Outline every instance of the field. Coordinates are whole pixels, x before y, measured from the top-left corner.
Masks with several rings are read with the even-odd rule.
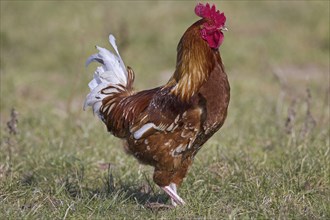
[[[170,203],[164,193],[152,182],[152,168],[139,165],[136,160],[124,153],[121,141],[108,134],[105,127],[90,111],[82,111],[84,99],[89,90],[87,85],[97,64],[85,68],[85,62],[88,56],[96,52],[95,45],[109,47],[107,40],[109,33],[115,34],[124,62],[135,70],[136,76],[135,88],[139,91],[166,83],[174,69],[176,58],[176,46],[184,31],[198,19],[193,12],[196,1],[145,1],[137,2],[77,1],[63,2],[47,1],[1,1],[0,26],[1,45],[0,68],[1,85],[0,124],[0,219],[249,219],[330,219],[330,188],[329,67],[329,1],[219,1],[214,3],[226,14],[228,30],[220,50],[231,85],[231,101],[227,120],[223,128],[207,142],[196,157],[194,164],[179,192],[188,205],[174,209],[157,209],[148,207],[150,202]]]

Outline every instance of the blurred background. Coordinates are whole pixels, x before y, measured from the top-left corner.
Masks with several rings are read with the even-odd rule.
[[[11,181],[20,180],[24,182],[35,181],[41,187],[58,189],[57,179],[65,179],[67,174],[74,179],[72,167],[78,170],[83,163],[86,181],[78,179],[80,185],[99,186],[97,166],[99,162],[110,162],[116,164],[126,182],[134,183],[144,178],[134,159],[125,155],[120,146],[120,141],[109,135],[104,126],[92,113],[90,109],[84,112],[82,108],[85,98],[89,91],[88,84],[97,65],[93,63],[86,69],[85,62],[90,55],[96,53],[95,45],[110,48],[107,36],[111,33],[116,37],[120,52],[125,64],[133,68],[136,75],[135,88],[139,90],[151,88],[166,83],[174,70],[176,59],[176,47],[184,31],[199,18],[194,13],[195,1],[49,1],[1,1],[0,26],[1,48],[0,62],[1,92],[0,115],[1,135],[0,180]],[[284,154],[304,146],[312,152],[310,158],[318,158],[319,149],[327,150],[329,145],[329,1],[214,1],[218,8],[226,14],[228,31],[220,50],[231,85],[231,101],[227,120],[223,128],[206,145],[197,156],[193,171],[202,174],[204,169],[198,169],[217,161],[225,154],[230,158],[241,158],[241,153],[253,161],[265,160],[262,164],[276,164]],[[329,170],[329,166],[321,161],[319,166]],[[8,128],[7,123],[10,119],[13,126],[18,128]],[[14,195],[11,203],[6,200],[9,205],[17,203]],[[75,165],[77,160],[71,158],[78,158],[80,166]],[[11,113],[12,107],[17,112]]]

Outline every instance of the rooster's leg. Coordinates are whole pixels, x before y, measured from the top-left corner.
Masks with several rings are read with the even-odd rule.
[[[180,205],[184,205],[185,203],[181,197],[177,194],[176,189],[176,185],[172,183],[169,186],[161,187],[171,198],[171,201],[173,206]]]
[[[169,185],[172,190],[173,190],[176,195],[177,193],[177,189],[176,184],[172,183]],[[177,206],[177,204],[173,198],[171,198],[171,202],[173,206]]]

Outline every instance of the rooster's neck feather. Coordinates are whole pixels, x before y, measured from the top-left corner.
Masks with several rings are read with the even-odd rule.
[[[215,50],[210,48],[206,41],[201,38],[200,27],[203,23],[203,19],[198,21],[189,28],[187,30],[182,37],[178,45],[177,52],[177,60],[176,69],[173,75],[167,84],[167,86],[173,86],[172,93],[178,97],[182,101],[186,102],[195,94],[197,94],[200,88],[207,79],[215,66],[217,60],[220,60],[219,53]]]

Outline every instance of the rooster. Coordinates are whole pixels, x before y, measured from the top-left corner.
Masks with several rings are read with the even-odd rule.
[[[109,41],[114,49],[115,54],[103,48],[97,46],[98,53],[90,56],[86,62],[86,66],[95,61],[101,64],[95,71],[93,80],[89,84],[91,92],[86,97],[84,108],[91,106],[94,112],[104,123],[111,134],[124,140],[124,147],[127,152],[132,155],[140,162],[154,167],[153,181],[166,192],[171,199],[173,206],[185,204],[184,200],[178,195],[177,191],[193,162],[195,156],[202,146],[223,124],[227,115],[227,110],[230,98],[230,88],[219,51],[219,48],[223,41],[224,37],[223,31],[228,30],[225,26],[226,17],[213,5],[199,3],[195,8],[195,14],[202,18],[190,26],[183,35],[177,47],[177,57],[176,68],[172,76],[164,86],[138,92],[132,88],[135,75],[131,67],[126,67],[120,55],[113,36],[109,35]]]

